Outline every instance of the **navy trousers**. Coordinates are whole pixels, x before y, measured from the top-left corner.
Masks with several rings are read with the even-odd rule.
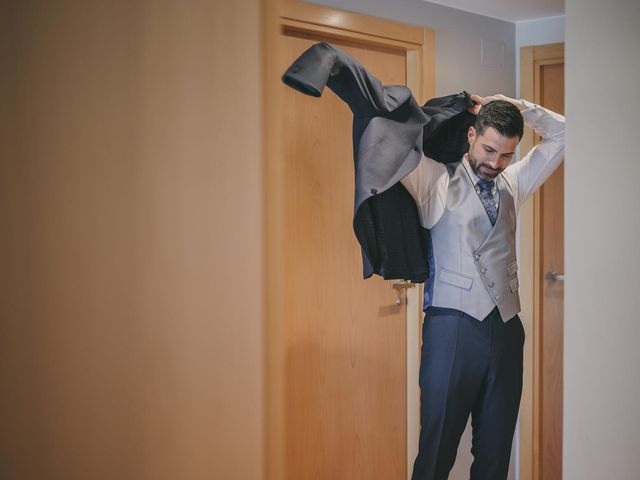
[[[472,453],[474,458],[470,473],[471,480],[501,480],[507,477],[513,438],[522,390],[523,349],[525,336],[522,322],[517,315],[506,322],[502,320],[496,307],[482,322],[458,310],[435,307],[428,307],[423,324],[421,362],[419,377],[421,392],[421,426],[418,454],[414,464],[412,480],[446,480],[454,464],[459,443],[470,414],[472,421]]]

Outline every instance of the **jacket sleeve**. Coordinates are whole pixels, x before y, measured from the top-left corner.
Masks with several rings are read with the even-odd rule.
[[[289,86],[305,94],[320,97],[325,85],[347,103],[355,116],[366,117],[389,114],[406,104],[412,97],[411,91],[404,85],[385,86],[354,59],[338,48],[325,42],[313,45],[294,61],[282,77],[283,82]]]

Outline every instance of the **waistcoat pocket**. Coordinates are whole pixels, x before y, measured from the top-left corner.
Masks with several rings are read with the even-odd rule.
[[[473,278],[454,272],[445,269],[441,269],[439,275],[439,280],[444,283],[458,287],[463,289],[470,290],[473,282]]]

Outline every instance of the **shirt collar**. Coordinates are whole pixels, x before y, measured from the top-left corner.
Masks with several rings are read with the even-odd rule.
[[[475,188],[477,192],[479,188],[477,183],[481,180],[475,173],[469,164],[467,154],[464,154],[462,158],[462,163],[470,178]],[[497,184],[494,179],[493,185],[491,191],[492,195],[495,195],[497,191]]]

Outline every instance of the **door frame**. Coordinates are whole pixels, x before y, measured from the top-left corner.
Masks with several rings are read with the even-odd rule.
[[[520,411],[519,479],[524,480],[540,480],[541,470],[539,469],[542,436],[541,431],[542,414],[541,407],[542,403],[541,378],[544,352],[541,340],[541,294],[542,290],[541,239],[541,196],[538,190],[521,208],[518,219],[520,254],[519,264],[520,274],[520,293],[522,310],[520,314],[525,330],[526,337],[531,340],[525,343],[524,354],[523,389]],[[544,45],[522,47],[520,51],[520,86],[521,98],[526,99],[538,104],[541,102],[540,77],[542,67],[555,64],[564,64],[564,42]],[[528,152],[538,141],[532,129],[526,128],[521,143],[521,151]]]
[[[271,480],[283,480],[285,476],[285,437],[283,331],[282,321],[284,276],[283,271],[283,174],[283,133],[280,128],[281,108],[281,76],[284,72],[278,71],[282,53],[280,40],[285,29],[318,34],[338,39],[353,40],[363,44],[396,48],[405,51],[407,56],[407,84],[420,104],[433,97],[435,90],[435,35],[433,30],[364,15],[291,0],[264,0],[262,5],[263,45],[262,56],[263,88],[262,117],[263,147],[263,246],[265,296],[263,300],[265,315],[264,337],[265,359],[265,406],[266,429],[264,434],[266,479]],[[418,379],[421,313],[421,288],[407,289],[407,460],[410,474],[419,431],[419,392]]]

